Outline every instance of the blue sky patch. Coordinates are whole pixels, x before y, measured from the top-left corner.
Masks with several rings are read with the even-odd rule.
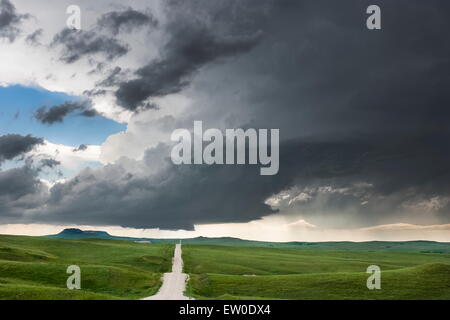
[[[66,117],[63,123],[57,123],[50,125],[42,124],[34,118],[34,114],[39,107],[44,106],[50,106],[63,103],[63,102],[76,100],[79,98],[58,92],[52,92],[41,89],[17,85],[6,87],[0,87],[0,135],[11,133],[15,133],[23,135],[31,134],[38,137],[41,137],[53,143],[75,146],[82,144],[93,144],[98,145],[104,142],[108,136],[126,129],[126,124],[119,123],[103,117],[86,118],[75,113]]]

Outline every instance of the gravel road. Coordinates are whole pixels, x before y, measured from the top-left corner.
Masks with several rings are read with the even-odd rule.
[[[185,290],[188,275],[182,272],[183,270],[183,264],[182,255],[181,244],[176,244],[175,251],[173,259],[172,272],[164,274],[163,280],[163,284],[160,289],[156,295],[145,298],[142,300],[191,300],[192,298],[187,297],[183,294]]]

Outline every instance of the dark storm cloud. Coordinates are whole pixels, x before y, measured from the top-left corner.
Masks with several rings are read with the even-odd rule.
[[[63,122],[64,118],[70,114],[74,112],[79,111],[79,115],[86,117],[93,117],[98,116],[98,112],[91,108],[90,102],[84,101],[69,101],[62,104],[49,107],[45,106],[41,107],[36,111],[34,115],[37,120],[44,124],[50,125],[55,123],[59,123]]]
[[[340,226],[350,223],[367,224],[410,219],[423,223],[430,222],[430,215],[425,213],[420,217],[398,217],[409,209],[402,208],[405,202],[436,197],[446,198],[450,193],[448,171],[449,151],[445,146],[450,138],[447,122],[450,112],[446,107],[450,102],[450,97],[446,88],[450,85],[448,76],[450,45],[444,33],[437,30],[449,28],[448,3],[441,1],[421,2],[378,2],[382,10],[383,24],[380,33],[368,31],[361,22],[361,15],[369,2],[352,2],[342,8],[342,3],[324,5],[324,1],[302,4],[301,15],[286,20],[300,19],[302,23],[297,27],[298,45],[290,52],[282,50],[279,54],[288,62],[281,65],[279,60],[273,60],[260,69],[261,73],[274,71],[282,82],[275,84],[258,98],[267,102],[264,122],[276,116],[269,108],[269,104],[278,106],[277,111],[299,120],[295,123],[283,116],[278,125],[284,129],[285,134],[294,137],[298,133],[326,141],[345,144],[353,140],[359,141],[359,149],[343,149],[338,152],[329,146],[321,144],[322,154],[316,160],[319,165],[328,158],[327,154],[337,154],[328,163],[333,167],[341,163],[342,167],[327,177],[328,181],[321,182],[334,186],[364,182],[373,183],[373,188],[369,192],[370,198],[367,204],[359,198],[336,193],[329,197],[326,205],[297,208],[296,212],[304,212],[313,223],[316,216],[327,215],[327,220]],[[450,209],[448,205],[436,211],[435,218],[441,222],[448,222],[450,218]],[[341,217],[348,211],[354,211],[349,220]],[[277,39],[284,39],[280,28],[277,33]],[[314,172],[313,177],[317,179],[324,173]]]
[[[44,143],[43,139],[41,138],[34,137],[30,135],[24,136],[16,134],[8,134],[6,135],[0,136],[0,163],[7,160],[11,160],[28,152],[32,150],[36,146]]]
[[[304,187],[332,185],[334,189],[347,187],[354,184],[369,181],[376,183],[379,174],[395,167],[395,171],[391,176],[394,182],[415,167],[415,162],[426,161],[426,156],[412,160],[411,165],[405,167],[399,159],[409,156],[408,150],[400,140],[398,144],[380,148],[377,144],[363,141],[331,142],[317,142],[289,141],[282,144],[280,158],[280,172],[275,176],[260,177],[257,166],[174,166],[169,158],[170,147],[163,145],[148,151],[143,160],[131,165],[119,163],[96,170],[87,169],[66,183],[56,185],[51,191],[49,206],[55,213],[43,218],[62,223],[107,224],[146,228],[156,227],[168,229],[192,229],[194,224],[249,221],[276,212],[264,203],[267,198],[289,187]],[[339,209],[358,206],[368,210],[359,203],[366,192],[348,194],[336,192],[326,199],[328,205],[332,207],[334,213]],[[434,182],[429,178],[435,172],[429,171],[421,177],[415,177],[415,184],[425,184]],[[129,170],[137,165],[144,172],[150,172],[158,168],[155,175],[131,174]],[[315,222],[314,214],[319,208],[311,206],[297,206],[297,208],[308,209],[308,218]],[[345,225],[363,225],[368,222],[352,218],[351,222],[347,221]],[[368,189],[380,196],[387,194],[385,188],[380,185],[379,189]],[[410,187],[411,183],[406,182],[401,186],[396,186],[396,190]],[[423,151],[433,152],[423,144]],[[443,182],[450,177],[441,177]],[[372,207],[370,213],[377,213]],[[397,199],[396,206],[402,203]],[[372,204],[375,208],[379,203]]]
[[[356,227],[384,223],[396,223],[406,218],[415,223],[430,223],[430,212],[419,212],[416,216],[408,206],[432,199],[437,203],[433,217],[442,222],[448,222],[450,206],[446,199],[450,194],[450,173],[447,167],[450,160],[450,151],[441,147],[450,138],[446,136],[425,136],[418,139],[412,139],[408,137],[391,137],[391,140],[381,142],[376,137],[351,138],[334,141],[294,141],[282,146],[280,157],[280,170],[287,170],[293,178],[284,190],[296,189],[307,195],[308,200],[296,202],[292,205],[281,207],[283,211],[292,214],[302,214],[309,222],[323,226],[338,227]]]
[[[0,171],[0,221],[3,223],[17,223],[23,216],[25,210],[38,208],[44,203],[48,196],[47,189],[38,178],[38,170],[27,165],[19,168],[15,168],[3,171]]]
[[[443,1],[433,1],[426,3],[401,1],[391,2],[382,0],[379,4],[382,9],[382,31],[369,31],[365,25],[365,11],[370,1],[348,1],[341,3],[320,0],[315,2],[301,1],[278,1],[272,18],[265,31],[271,39],[260,46],[231,71],[240,70],[239,74],[248,82],[255,81],[242,89],[248,97],[245,103],[257,105],[257,111],[262,114],[254,120],[261,126],[278,127],[288,136],[304,135],[346,139],[358,135],[377,135],[381,143],[386,135],[396,136],[403,135],[409,136],[447,132],[445,122],[449,97],[447,90],[450,44],[442,30],[450,25],[446,11],[449,5]],[[267,79],[265,86],[255,82],[259,78]]]
[[[170,153],[170,147],[163,145],[148,151],[142,161],[121,162],[98,169],[86,169],[74,178],[51,189],[46,212],[36,219],[46,222],[90,224],[99,225],[118,225],[137,228],[192,229],[194,224],[250,221],[277,212],[263,202],[271,196],[290,187],[306,188],[313,199],[306,203],[298,203],[293,207],[311,221],[326,225],[347,227],[369,225],[392,213],[392,208],[402,206],[407,200],[416,200],[415,193],[409,195],[405,192],[413,186],[425,186],[421,195],[435,195],[434,186],[445,186],[440,194],[448,193],[448,174],[442,176],[438,185],[433,178],[439,170],[431,167],[419,176],[414,176],[400,185],[395,185],[399,179],[410,174],[420,162],[430,161],[426,154],[436,155],[437,150],[430,150],[425,141],[422,145],[423,156],[411,160],[411,152],[402,141],[383,147],[365,141],[323,142],[288,141],[282,144],[280,158],[280,172],[275,176],[260,177],[258,166],[174,166],[168,157],[161,157]],[[346,191],[349,187],[363,183],[374,182],[374,187]],[[395,186],[394,191],[387,190],[386,185],[391,183],[379,174],[388,174]],[[149,175],[134,174],[129,170],[137,165],[143,173],[157,172]],[[362,216],[348,209],[358,209],[367,213]],[[411,164],[405,166],[403,158],[409,158]],[[312,192],[313,187],[322,187],[323,190]],[[362,205],[363,200],[369,200],[369,205]],[[450,151],[446,157],[450,161]]]
[[[23,166],[25,167],[11,169],[4,171],[0,172],[0,198],[4,198],[7,197],[11,200],[16,200],[28,194],[33,194],[38,183],[36,179],[37,175],[36,171],[31,168],[27,166]]]
[[[172,2],[169,6],[169,17],[170,21],[166,27],[170,40],[162,49],[160,58],[139,69],[135,72],[136,78],[131,80],[120,83],[116,96],[118,104],[127,109],[133,111],[143,107],[147,99],[180,92],[184,88],[190,83],[191,78],[201,67],[225,58],[239,55],[248,52],[260,42],[262,34],[258,28],[250,27],[237,29],[238,23],[230,22],[228,28],[215,28],[207,23],[208,19],[216,19],[216,23],[220,23],[219,19],[225,19],[233,7],[231,3],[227,6],[210,6],[204,3],[212,11],[208,12],[189,12],[182,2]]]
[[[105,14],[98,20],[97,25],[108,30],[115,36],[121,32],[130,32],[137,28],[145,26],[156,27],[158,23],[155,17],[150,13],[145,13],[129,8],[127,10],[110,12]]]
[[[11,43],[15,40],[18,35],[20,31],[19,27],[21,23],[24,19],[28,18],[28,15],[18,14],[14,5],[8,0],[0,0],[0,38],[7,38]]]
[[[447,145],[450,138],[448,124],[450,96],[447,89],[450,84],[448,75],[450,47],[446,34],[440,31],[449,28],[448,3],[443,1],[421,2],[380,2],[383,22],[381,31],[369,31],[365,26],[365,10],[370,3],[362,1],[333,3],[329,1],[306,2],[277,1],[272,18],[264,30],[266,40],[232,66],[225,66],[203,79],[194,89],[211,98],[195,102],[206,106],[203,117],[212,118],[220,107],[224,108],[224,117],[228,114],[242,115],[233,122],[233,127],[247,122],[250,127],[279,128],[283,139],[298,142],[297,152],[293,144],[281,155],[280,174],[287,169],[294,178],[294,184],[303,188],[325,186],[340,189],[362,183],[372,184],[361,197],[337,192],[327,195],[311,195],[320,199],[298,204],[290,213],[304,215],[313,223],[323,218],[318,225],[326,224],[344,226],[349,224],[362,225],[386,222],[413,221],[420,223],[448,222],[450,218],[448,171],[449,155]],[[412,214],[412,207],[419,212],[426,203],[433,204],[435,211]],[[192,118],[201,119],[202,113]]]
[[[125,108],[131,110],[136,110],[147,98],[154,97],[159,97],[179,92],[189,84],[189,78],[203,65],[220,58],[239,54],[250,50],[259,40],[261,34],[256,34],[249,36],[239,36],[226,39],[217,39],[205,29],[201,31],[194,31],[190,34],[174,38],[165,49],[167,50],[167,56],[159,61],[153,62],[146,66],[136,71],[137,79],[128,81],[121,84],[116,94],[119,104]]]
[[[24,167],[14,168],[2,171],[0,169],[0,219],[3,223],[16,222],[22,217],[25,209],[39,208],[47,198],[47,190],[42,184],[38,177],[40,168],[35,168],[31,166],[33,160],[30,158],[26,158]],[[24,136],[13,134],[0,136],[0,164],[7,160],[12,160],[18,157],[23,157],[28,152],[32,151],[33,148],[44,143],[43,139],[34,137],[30,135]]]
[[[109,61],[127,54],[129,49],[126,45],[121,43],[117,39],[98,34],[93,31],[89,31],[64,29],[54,37],[52,45],[62,45],[64,49],[62,54],[61,59],[67,63],[72,63],[80,59],[85,56],[90,56],[96,54],[103,54]]]
[[[127,109],[135,110],[149,99],[190,88],[184,92],[200,110],[192,109],[191,119],[232,123],[231,127],[280,128],[280,172],[275,176],[260,176],[257,166],[173,166],[169,158],[171,148],[163,145],[148,151],[142,161],[126,160],[97,169],[86,169],[73,178],[52,188],[46,209],[33,219],[48,222],[190,229],[196,223],[249,221],[274,212],[264,201],[282,191],[296,190],[307,195],[282,209],[290,214],[300,214],[318,225],[350,227],[391,222],[446,223],[450,222],[450,203],[449,94],[450,80],[448,75],[450,51],[448,37],[450,4],[446,1],[377,1],[382,10],[382,30],[368,31],[365,25],[367,1],[304,1],[283,0],[272,2],[268,19],[255,19],[251,9],[260,10],[259,2],[241,1],[239,5],[224,9],[228,1],[194,1],[168,2],[177,5],[169,20],[181,23],[168,26],[169,38],[162,50],[161,58],[137,70],[137,78],[120,84],[116,99]],[[202,67],[238,54],[240,59],[228,59],[208,70]]]
[[[245,220],[253,218],[256,211],[262,216],[271,212],[260,200],[290,187],[327,186],[342,188],[362,183],[373,185],[358,195],[334,192],[322,203],[314,202],[315,206],[304,206],[294,214],[302,213],[312,220],[326,216],[331,225],[365,225],[385,222],[412,221],[420,223],[450,222],[450,208],[445,199],[450,196],[449,180],[448,125],[450,97],[448,93],[450,44],[443,30],[450,28],[449,5],[446,1],[418,2],[399,2],[381,1],[382,15],[382,31],[370,31],[365,27],[366,9],[371,3],[367,1],[332,2],[328,1],[281,1],[275,3],[265,24],[252,25],[252,30],[262,30],[264,37],[253,50],[234,63],[224,64],[213,77],[202,78],[201,87],[194,88],[211,99],[193,102],[206,105],[214,117],[219,109],[225,115],[248,113],[248,117],[236,126],[279,128],[283,139],[280,169],[280,173],[267,184],[262,184],[263,177],[248,178],[246,169],[234,178],[236,188],[224,189],[222,200],[215,198],[213,184],[203,187],[194,206],[189,199],[181,199],[186,207],[207,207],[215,201],[217,208],[229,200],[237,205],[234,210]],[[129,105],[135,105],[148,95],[173,93],[184,87],[178,75],[154,91],[146,91],[153,86],[144,86],[128,99]],[[412,216],[409,204],[426,202],[438,198],[434,213]],[[204,221],[227,221],[226,210],[213,209]],[[142,84],[146,74],[157,74],[157,62],[143,68],[141,79],[129,83]],[[228,175],[214,176],[214,169],[207,173],[219,186]],[[189,168],[200,174],[191,181],[202,181],[203,176],[198,168]],[[198,120],[209,116],[206,112],[191,116]],[[194,185],[185,188],[174,186],[174,190],[191,190]],[[229,221],[238,221],[233,212],[228,215]],[[247,202],[241,201],[240,195],[250,195]],[[185,215],[196,216],[194,210],[187,210]],[[161,210],[175,216],[179,216],[169,210]],[[167,70],[178,70],[172,64]],[[259,186],[252,191],[250,185]],[[173,53],[184,50],[167,50]]]
[[[273,212],[264,202],[264,197],[276,188],[286,184],[278,181],[281,177],[258,180],[258,168],[248,169],[243,166],[200,166],[196,167],[174,166],[168,157],[161,159],[161,155],[167,155],[171,149],[164,145],[160,145],[146,153],[143,161],[137,163],[145,173],[160,168],[154,175],[131,174],[123,164],[108,165],[98,170],[87,169],[66,183],[56,185],[52,189],[48,204],[51,214],[46,213],[42,218],[57,222],[68,223],[78,221],[75,223],[109,224],[143,228],[158,227],[168,229],[192,229],[194,223],[210,222],[248,221]],[[126,197],[130,201],[123,201]]]

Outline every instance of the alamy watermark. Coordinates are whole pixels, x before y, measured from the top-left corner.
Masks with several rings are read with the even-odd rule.
[[[381,289],[381,270],[379,266],[375,265],[370,265],[367,269],[366,273],[370,273],[371,274],[368,278],[366,284],[368,289],[371,290],[377,289]]]
[[[381,30],[381,8],[377,5],[371,5],[367,8],[366,13],[371,15],[366,19],[366,25],[369,30]]]
[[[66,282],[67,288],[71,290],[76,289],[78,290],[81,289],[81,270],[79,266],[76,265],[72,265],[67,268],[66,273],[71,274],[68,278]]]
[[[69,29],[77,30],[81,30],[81,10],[79,6],[77,5],[71,5],[67,7],[66,12],[69,16],[66,22],[66,24]]]
[[[186,164],[248,164],[252,165],[261,164],[260,175],[276,175],[279,170],[279,129],[270,129],[270,143],[269,141],[269,129],[225,129],[225,136],[221,130],[212,128],[203,132],[203,125],[202,121],[194,121],[193,137],[188,129],[178,129],[173,132],[171,136],[171,140],[179,143],[174,146],[171,153],[172,162],[177,165]]]

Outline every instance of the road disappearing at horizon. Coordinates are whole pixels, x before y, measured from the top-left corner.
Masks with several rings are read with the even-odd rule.
[[[183,273],[183,264],[182,255],[181,244],[176,244],[174,254],[172,268],[172,272],[164,274],[163,279],[163,283],[160,289],[157,294],[143,299],[141,300],[194,300],[191,298],[184,296],[184,292],[186,287],[186,283],[188,278],[187,274]]]

